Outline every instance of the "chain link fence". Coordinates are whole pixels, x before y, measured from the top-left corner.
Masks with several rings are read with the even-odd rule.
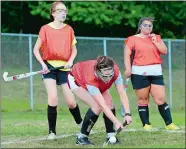
[[[37,35],[25,34],[15,34],[1,33],[1,59],[2,73],[7,70],[12,75],[28,72],[40,70],[41,66],[35,58],[33,54],[33,48],[37,38]],[[107,55],[112,57],[123,71],[124,69],[124,57],[123,53],[124,45],[124,38],[103,38],[81,37],[77,37],[77,44],[78,54],[75,60],[75,62],[98,58],[96,57],[100,55]],[[166,75],[165,75],[167,82],[168,87],[169,95],[170,106],[172,107],[172,98],[174,98],[174,92],[175,90],[174,85],[174,81],[179,80],[185,82],[185,78],[183,75],[185,68],[185,40],[177,40],[163,39],[168,48],[168,55],[162,56],[163,60],[163,69]],[[4,83],[2,85],[2,98],[4,99],[8,98],[9,99],[13,98],[16,99],[21,98],[26,100],[30,99],[30,108],[34,110],[34,101],[37,100],[38,96],[41,96],[47,93],[41,89],[37,87],[42,83],[41,77],[36,77],[30,77],[30,79],[26,79]],[[9,85],[15,87],[15,92],[19,92],[19,94],[15,94],[11,93],[8,89]],[[24,89],[19,88],[21,82],[25,87],[24,92],[20,91]],[[186,84],[179,86],[184,88]],[[47,98],[45,95],[43,98]]]

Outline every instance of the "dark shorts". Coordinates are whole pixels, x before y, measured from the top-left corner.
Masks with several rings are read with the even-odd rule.
[[[152,84],[159,85],[163,85],[164,87],[164,82],[163,75],[155,76],[146,76],[134,74],[131,75],[131,80],[133,88],[134,89],[140,89],[145,88],[151,85]]]
[[[50,71],[49,73],[45,74],[42,75],[42,79],[50,78],[56,80],[56,84],[59,85],[67,83],[67,79],[69,71],[54,70]],[[48,67],[48,69],[55,68],[47,62],[45,60],[45,63]]]

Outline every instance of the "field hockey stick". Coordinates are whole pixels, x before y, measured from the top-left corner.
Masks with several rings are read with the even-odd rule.
[[[125,111],[123,105],[121,105],[120,112],[122,117],[126,116],[125,115]],[[127,78],[124,86],[125,86],[125,91],[127,91],[129,82],[130,80],[130,78]]]
[[[34,75],[41,74],[42,74],[42,70],[38,71],[32,72],[16,75],[8,77],[8,72],[4,72],[3,75],[4,82],[5,81],[13,81],[14,80],[26,78]],[[61,67],[57,67],[49,69],[50,71],[53,70],[62,69],[65,67],[63,66],[59,66]]]
[[[116,131],[113,135],[112,137],[116,137],[118,133],[120,133],[122,129],[121,126],[120,128],[116,130]],[[105,141],[103,144],[103,147],[107,146],[110,142],[110,140],[111,136],[108,140],[109,141]],[[126,120],[123,124],[123,128],[124,127],[127,125],[127,121]]]
[[[129,82],[130,80],[130,78],[127,78],[124,86],[125,86],[125,91],[127,91]]]

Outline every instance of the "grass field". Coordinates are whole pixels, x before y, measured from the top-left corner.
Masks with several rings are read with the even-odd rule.
[[[58,139],[53,141],[46,141],[48,129],[46,110],[47,106],[47,98],[45,88],[40,76],[34,76],[34,111],[30,111],[29,90],[29,79],[26,79],[15,81],[5,83],[2,79],[1,86],[2,99],[1,102],[1,147],[4,148],[77,148],[82,146],[75,146],[76,136],[75,136],[79,131],[79,129],[75,123],[67,107],[63,101],[61,92],[59,95],[59,105],[58,109],[57,132]],[[171,110],[174,123],[175,123],[182,128],[178,131],[167,131],[163,128],[165,127],[163,120],[159,114],[157,107],[151,98],[150,107],[150,118],[153,128],[158,128],[158,130],[147,132],[143,131],[137,111],[136,98],[130,84],[127,92],[130,101],[130,105],[133,117],[133,123],[118,135],[121,142],[121,144],[114,147],[123,148],[185,148],[185,74],[184,70],[173,70],[173,107]],[[85,146],[86,149],[87,147],[94,148],[100,148],[105,140],[106,136],[102,115],[102,113],[93,129],[94,133],[90,135],[90,139],[96,145],[92,146]],[[117,112],[117,117],[122,120],[119,110],[120,110],[120,103],[119,98],[114,88],[112,88],[111,93],[113,96]],[[77,99],[83,118],[88,108],[84,103]],[[169,104],[168,95],[168,72],[164,70],[165,83],[167,87],[167,101]],[[29,70],[22,70],[10,69],[9,72],[14,72],[14,74],[18,74],[22,72],[26,72]],[[112,147],[114,146],[111,145],[107,147]]]

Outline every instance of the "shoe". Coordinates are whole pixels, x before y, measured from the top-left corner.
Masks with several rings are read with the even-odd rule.
[[[56,134],[51,131],[48,136],[47,139],[48,140],[52,140],[56,139]]]
[[[179,130],[180,128],[173,123],[170,124],[165,127],[167,130]]]
[[[148,124],[145,124],[145,126],[143,128],[148,131],[152,130],[152,125]]]
[[[120,142],[118,138],[116,136],[116,142],[114,143],[109,142],[109,143],[114,145],[119,144],[120,144]],[[106,142],[108,142],[109,138],[106,138]]]
[[[90,141],[89,141],[88,137],[82,137],[78,138],[77,136],[76,145],[92,145],[94,144]]]

